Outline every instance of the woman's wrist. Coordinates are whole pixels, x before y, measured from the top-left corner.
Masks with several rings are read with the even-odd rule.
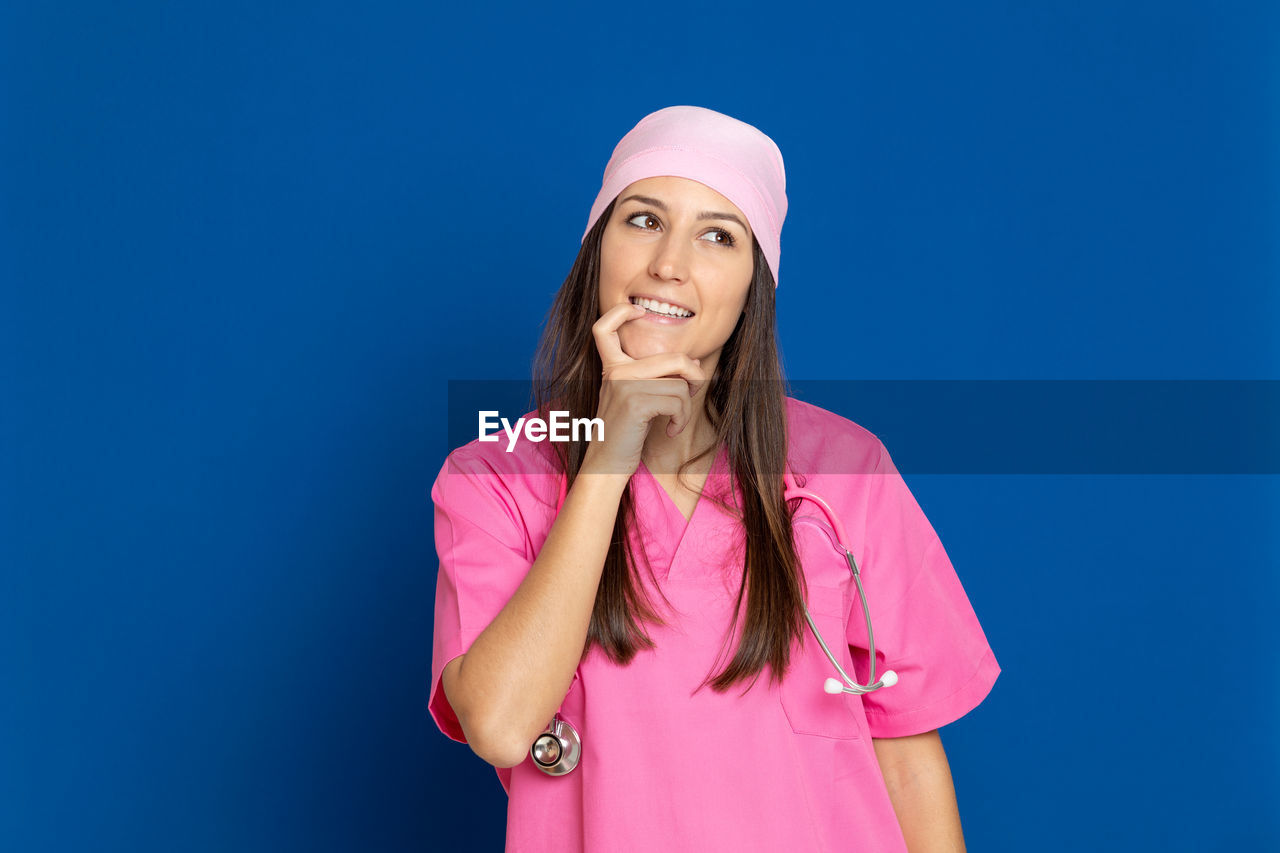
[[[592,444],[586,451],[574,485],[586,475],[590,482],[615,488],[621,493],[638,466],[638,462],[629,465],[608,455],[606,448]]]
[[[595,500],[619,500],[630,480],[631,474],[621,470],[616,466],[585,461],[574,480],[571,492],[588,492]]]

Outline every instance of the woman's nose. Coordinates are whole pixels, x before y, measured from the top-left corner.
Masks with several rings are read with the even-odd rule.
[[[689,248],[685,244],[684,240],[667,234],[657,245],[651,264],[651,273],[659,278],[682,281],[686,281],[688,277],[689,255]]]

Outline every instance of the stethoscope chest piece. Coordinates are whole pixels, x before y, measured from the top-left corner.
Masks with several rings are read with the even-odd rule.
[[[552,776],[560,776],[571,772],[578,764],[581,754],[581,739],[573,726],[556,715],[547,729],[533,743],[530,752],[534,764],[545,773]]]

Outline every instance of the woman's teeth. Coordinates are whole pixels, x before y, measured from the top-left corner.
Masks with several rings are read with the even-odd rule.
[[[634,304],[639,305],[652,313],[679,318],[692,317],[694,313],[667,303],[645,298],[632,298],[630,301]]]

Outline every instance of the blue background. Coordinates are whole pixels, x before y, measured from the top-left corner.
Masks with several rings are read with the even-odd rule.
[[[787,375],[800,379],[1279,379],[1280,15],[1273,4],[1165,2],[776,5],[492,4],[449,14],[418,4],[4,4],[0,9],[0,586],[0,849],[42,851],[501,849],[505,799],[492,768],[439,733],[426,715],[436,565],[428,490],[446,452],[447,380],[524,378],[543,314],[569,268],[612,145],[646,112],[676,103],[709,106],[760,126],[786,156],[790,210],[783,236],[779,321]],[[894,411],[822,400],[882,437],[944,542],[1004,670],[989,698],[943,732],[970,850],[1243,850],[1280,846],[1276,599],[1280,487],[1274,474],[912,475],[913,460],[927,453]]]

